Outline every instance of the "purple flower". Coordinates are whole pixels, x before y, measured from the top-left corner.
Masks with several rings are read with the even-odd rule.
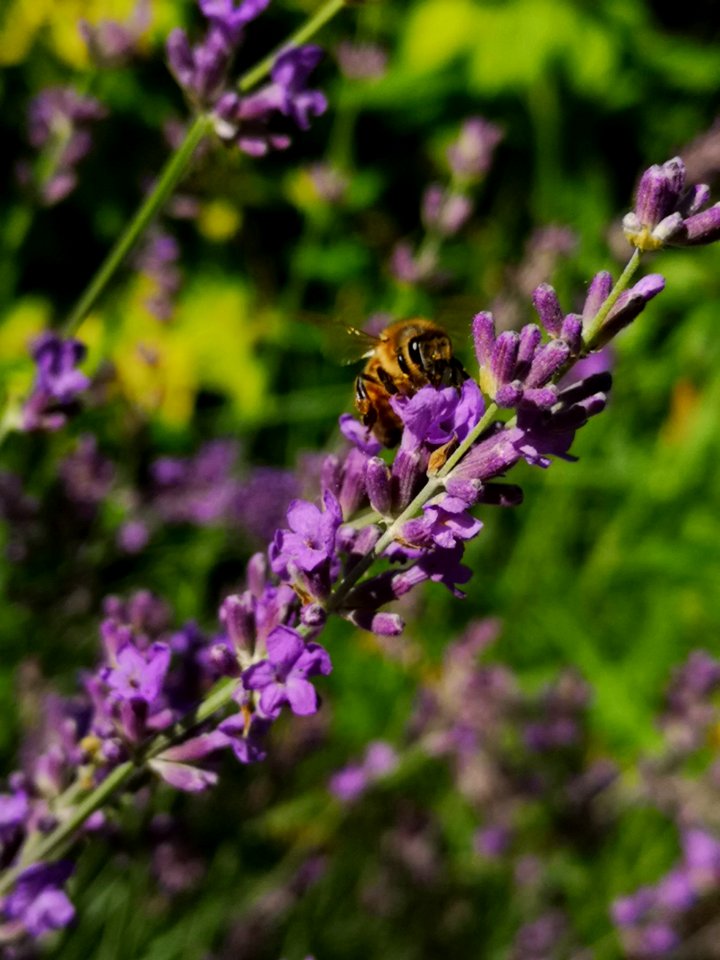
[[[438,390],[430,386],[424,387],[411,397],[398,396],[391,399],[393,409],[401,419],[405,428],[401,443],[401,450],[415,450],[423,444],[440,446],[454,439],[462,441],[479,421],[484,409],[482,396],[476,382],[468,378],[459,391],[451,386]]]
[[[272,723],[270,718],[242,712],[233,715],[221,722],[218,729],[226,736],[229,745],[240,763],[250,764],[264,760],[266,756],[265,738]]]
[[[345,438],[362,452],[370,456],[378,454],[382,448],[382,446],[369,429],[364,426],[354,417],[350,414],[342,414],[339,419],[339,426],[341,432]]]
[[[438,502],[431,502],[425,505],[423,518],[408,521],[404,526],[402,533],[403,539],[413,544],[428,546],[434,544],[444,549],[454,548],[458,542],[474,538],[479,532],[483,525],[481,521],[471,515],[467,510],[468,504],[460,497],[444,495]]]
[[[106,111],[97,100],[79,94],[71,88],[54,87],[45,89],[32,100],[29,111],[29,141],[35,149],[47,151],[52,160],[49,171],[35,185],[43,202],[49,205],[62,201],[77,185],[76,167],[91,149],[92,141],[90,130],[92,124],[106,116]],[[34,176],[22,167],[20,173],[23,178],[32,181]]]
[[[2,904],[2,911],[8,919],[20,922],[27,933],[32,937],[40,937],[51,931],[63,928],[73,920],[75,913],[73,906],[61,888],[72,872],[73,866],[67,860],[51,864],[39,863],[33,865],[21,873],[12,892],[7,896]]]
[[[442,276],[438,269],[438,259],[437,252],[428,247],[415,254],[410,244],[402,240],[396,244],[392,252],[390,264],[390,270],[397,281],[410,285],[425,284],[432,284],[441,280]]]
[[[135,258],[136,268],[150,279],[154,288],[152,294],[145,299],[145,306],[158,320],[165,321],[170,319],[174,311],[174,301],[180,287],[181,275],[177,265],[180,253],[179,245],[172,235],[155,229],[149,232]]]
[[[328,786],[331,793],[344,803],[351,803],[357,800],[368,788],[373,782],[382,777],[389,774],[397,767],[398,757],[392,746],[382,741],[375,741],[368,745],[363,760],[359,763],[353,763],[336,772],[331,778]]]
[[[650,960],[656,960],[660,957],[671,952],[681,942],[678,935],[667,923],[651,923],[638,932],[637,936],[633,943],[633,954],[640,957],[646,957]]]
[[[243,27],[252,20],[256,18],[269,6],[270,0],[242,0],[237,7],[233,0],[199,0],[199,5],[202,12],[212,25],[222,29],[231,44],[237,43],[241,36]]]
[[[643,920],[656,904],[656,893],[651,887],[643,887],[631,895],[619,898],[614,901],[611,908],[611,912],[614,923],[621,927],[635,927],[639,921]]]
[[[88,387],[89,379],[76,368],[84,358],[87,348],[79,341],[71,338],[63,339],[53,332],[47,332],[37,337],[32,346],[32,355],[37,367],[36,377],[33,389],[24,406],[22,423],[25,430],[49,429],[54,430],[63,426],[78,395]]]
[[[96,25],[82,19],[79,24],[80,32],[87,45],[91,59],[100,67],[109,68],[123,66],[127,64],[136,51],[140,36],[150,25],[150,0],[138,0],[128,21],[124,24],[108,19],[102,19]]]
[[[682,840],[684,859],[687,868],[693,876],[703,883],[720,881],[720,841],[706,831],[698,828],[690,828],[683,833]]]
[[[356,80],[376,79],[383,76],[387,68],[388,55],[386,50],[376,44],[356,44],[344,41],[337,46],[336,53],[339,67],[343,75],[349,79]]]
[[[185,792],[200,792],[216,784],[218,778],[216,773],[195,766],[194,762],[228,746],[228,739],[223,732],[214,731],[190,739],[177,746],[168,748],[150,761],[150,767],[164,780],[170,785]]]
[[[243,97],[233,92],[227,92],[218,101],[215,108],[216,130],[221,139],[233,142],[243,151],[252,156],[264,156],[270,149],[286,149],[292,140],[284,131],[275,129],[277,117],[287,118],[302,130],[308,130],[311,116],[319,116],[327,109],[327,100],[320,91],[306,89],[308,76],[319,62],[323,54],[321,48],[314,46],[302,46],[286,50],[277,57],[271,72],[271,82],[253,93]]]
[[[247,690],[260,691],[259,707],[265,717],[274,718],[278,716],[283,705],[287,703],[294,714],[307,715],[317,712],[319,703],[317,692],[307,678],[320,674],[328,675],[331,671],[331,663],[327,652],[316,643],[305,643],[300,635],[293,629],[279,625],[267,636],[267,658],[249,667],[243,674],[243,684]]]
[[[543,343],[540,329],[534,324],[525,325],[520,332],[506,331],[496,336],[493,316],[485,311],[476,315],[473,321],[473,334],[476,354],[480,368],[480,384],[484,392],[491,397],[502,407],[516,407],[522,403],[543,408],[552,407],[556,400],[556,393],[551,381],[567,362],[571,355],[572,348],[565,339],[556,339]]]
[[[635,209],[623,218],[623,228],[626,236],[631,243],[641,250],[656,250],[670,243],[677,245],[695,245],[711,243],[720,238],[720,203],[706,208],[709,197],[709,189],[705,184],[686,187],[686,176],[685,165],[680,157],[675,157],[661,165],[653,165],[644,172],[637,188]]]
[[[104,669],[103,678],[118,699],[129,701],[142,701],[148,704],[154,703],[161,693],[170,662],[171,650],[166,643],[155,642],[143,653],[130,643],[125,646],[117,653],[115,666]]]
[[[216,26],[211,26],[202,42],[192,47],[184,30],[176,27],[169,35],[166,44],[166,49],[169,67],[179,84],[193,101],[204,107],[210,106],[216,102],[225,88],[227,71],[232,53],[232,46],[224,29]]]
[[[18,830],[23,826],[30,811],[30,807],[27,793],[23,790],[17,790],[10,794],[0,794],[0,843],[5,844],[15,836]]]
[[[471,179],[483,176],[490,167],[494,150],[502,138],[502,130],[482,117],[478,116],[467,119],[461,129],[458,139],[448,149],[447,153],[452,171],[459,178]]]
[[[77,448],[61,462],[59,470],[68,499],[82,506],[94,506],[102,502],[107,496],[112,486],[115,475],[115,466],[99,452],[96,438],[92,434],[79,437]]]
[[[267,543],[284,521],[290,502],[297,497],[299,484],[296,472],[272,467],[259,467],[252,470],[246,478],[238,484],[233,506],[233,515],[242,526],[245,531],[260,542]]]
[[[492,860],[500,858],[507,850],[509,846],[511,838],[511,834],[508,828],[502,825],[491,825],[477,831],[474,841],[474,845],[477,852],[487,859]]]
[[[235,442],[219,439],[205,443],[194,456],[184,458],[178,457],[161,457],[153,463],[150,470],[153,482],[151,493],[151,504],[165,522],[194,524],[203,526],[226,522],[234,510],[241,488],[240,482],[232,475],[238,455],[238,447]]]
[[[342,521],[342,514],[338,500],[329,492],[325,492],[323,499],[325,509],[321,511],[315,504],[301,500],[293,500],[287,512],[287,521],[290,529],[279,530],[270,549],[270,558],[272,570],[281,577],[287,576],[288,565],[292,564],[302,571],[312,573],[334,558],[337,532]]]
[[[422,218],[426,229],[446,238],[457,234],[472,214],[473,204],[470,198],[460,193],[445,190],[438,184],[432,184],[425,191],[422,202]]]

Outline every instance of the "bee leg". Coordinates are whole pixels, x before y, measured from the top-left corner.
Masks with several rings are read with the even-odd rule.
[[[356,378],[355,385],[355,403],[357,408],[360,413],[363,424],[368,427],[372,427],[377,418],[376,412],[372,405],[367,393],[363,380],[370,379],[365,374],[361,374]]]
[[[398,393],[398,388],[390,375],[383,368],[378,366],[377,371],[378,379],[389,395],[394,395]]]

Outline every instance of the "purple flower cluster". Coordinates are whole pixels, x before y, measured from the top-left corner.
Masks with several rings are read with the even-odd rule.
[[[273,467],[259,467],[244,476],[238,475],[239,446],[235,441],[216,439],[202,445],[194,455],[185,457],[161,456],[150,465],[148,488],[136,493],[136,502],[121,532],[121,545],[131,553],[143,548],[154,531],[168,524],[189,524],[195,526],[223,526],[246,532],[253,542],[267,542],[284,518],[287,506],[297,491],[297,481],[293,472]]]
[[[416,252],[408,241],[397,242],[391,257],[391,270],[397,281],[411,285],[424,284],[435,285],[442,283],[445,278],[439,267],[439,248],[442,242],[458,234],[474,212],[474,202],[468,191],[474,182],[481,178],[489,168],[494,150],[503,135],[497,127],[480,117],[474,117],[465,122],[456,141],[447,151],[453,178],[452,184],[448,188],[434,182],[425,190],[421,206],[421,216],[426,232],[426,239]]]
[[[623,229],[630,243],[642,251],[657,250],[669,243],[682,246],[702,245],[714,242],[720,237],[720,202],[708,207],[710,191],[706,184],[687,186],[685,165],[680,157],[675,157],[661,165],[653,165],[642,175],[637,189],[635,209],[623,218]]]
[[[40,174],[36,176],[28,165],[21,165],[18,171],[21,180],[33,185],[43,203],[50,205],[60,202],[73,191],[77,183],[76,167],[92,148],[91,125],[106,116],[106,111],[98,101],[91,97],[79,94],[71,88],[54,87],[45,89],[32,100],[29,110],[29,140],[32,146],[52,158],[51,164],[38,167]]]
[[[77,398],[89,385],[89,379],[77,369],[86,355],[86,347],[79,341],[72,338],[64,339],[52,332],[46,332],[37,338],[32,345],[32,355],[36,365],[36,376],[32,391],[25,401],[22,412],[21,428],[28,431],[44,429],[57,430],[64,425],[68,417],[77,408]]]
[[[720,839],[700,827],[690,827],[682,831],[682,855],[679,862],[655,885],[642,887],[630,895],[617,899],[612,906],[612,917],[621,934],[622,941],[629,955],[640,958],[660,958],[671,954],[692,928],[692,913],[702,902],[716,898],[720,889]]]
[[[308,77],[322,58],[321,48],[309,45],[284,50],[273,63],[270,82],[251,94],[241,95],[228,86],[228,73],[232,58],[242,39],[245,27],[268,7],[269,0],[245,0],[235,7],[234,0],[200,0],[200,8],[210,24],[202,42],[192,48],[183,29],[175,29],[168,38],[167,50],[170,67],[177,80],[198,108],[212,111],[216,131],[220,138],[252,156],[262,156],[271,150],[286,149],[292,140],[282,125],[286,121],[302,130],[309,129],[311,117],[321,115],[328,105],[324,94],[307,88]]]
[[[174,311],[175,299],[181,284],[181,276],[178,264],[180,249],[177,240],[169,233],[155,229],[149,233],[135,258],[135,263],[137,270],[148,277],[154,288],[145,301],[145,306],[158,320],[165,322],[171,319]]]
[[[657,805],[676,822],[680,841],[681,857],[656,884],[643,886],[613,903],[611,913],[626,950],[631,956],[659,958],[671,955],[680,943],[696,937],[706,911],[712,911],[720,893],[720,843],[714,811],[717,807],[720,782],[714,746],[720,716],[717,695],[720,690],[720,662],[703,650],[695,650],[675,672],[669,685],[661,725],[665,741],[665,752],[644,763],[642,769],[647,801]]]
[[[328,786],[331,793],[341,801],[345,803],[351,803],[359,799],[375,781],[392,773],[399,761],[395,750],[391,745],[383,741],[375,741],[368,744],[363,759],[359,762],[352,763],[337,771],[331,778]]]
[[[92,24],[85,20],[81,20],[79,26],[81,34],[87,45],[91,59],[99,68],[114,68],[126,66],[136,52],[141,34],[149,27],[151,13],[149,0],[138,0],[127,21],[123,23],[109,19],[101,19],[97,24]]]
[[[479,115],[465,121],[459,133],[457,140],[451,144],[447,151],[448,160],[454,176],[461,181],[473,180],[484,176],[490,168],[494,151],[504,135],[499,127]]]

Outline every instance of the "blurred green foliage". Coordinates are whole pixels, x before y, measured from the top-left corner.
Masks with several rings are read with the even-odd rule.
[[[391,0],[348,8],[319,38],[330,53],[319,77],[331,107],[288,152],[257,161],[214,148],[202,156],[183,188],[200,210],[194,220],[163,218],[181,243],[183,283],[174,319],[162,326],[146,310],[148,280],[126,269],[78,335],[90,344],[90,369],[116,371],[110,389],[65,432],[53,437],[10,437],[3,456],[31,496],[44,500],[47,533],[22,560],[0,564],[1,748],[7,770],[14,764],[21,723],[14,706],[30,666],[69,692],[79,667],[93,663],[101,598],[145,586],[171,599],[179,619],[195,618],[212,630],[220,592],[238,584],[253,543],[232,530],[183,527],[157,530],[143,555],[124,557],[114,543],[124,503],[108,504],[89,529],[74,529],[54,506],[57,465],[81,432],[97,432],[102,447],[137,481],[158,454],[191,454],[209,436],[233,436],[241,442],[243,465],[296,466],[299,455],[331,447],[338,414],[350,408],[352,372],[330,360],[333,320],[363,321],[374,312],[460,316],[466,327],[472,314],[509,295],[531,231],[550,224],[568,226],[577,236],[576,254],[558,264],[552,279],[569,309],[598,268],[618,270],[616,228],[641,168],[676,154],[709,129],[716,114],[720,26],[711,4],[565,0]],[[85,855],[76,886],[79,921],[52,954],[61,958],[303,957],[312,952],[319,960],[448,956],[501,958],[534,906],[511,894],[508,877],[471,854],[477,815],[455,792],[440,764],[420,763],[356,810],[343,813],[324,789],[328,776],[375,738],[401,743],[419,679],[435,668],[449,639],[473,617],[499,616],[504,626],[491,656],[516,669],[524,686],[534,686],[574,664],[594,688],[590,741],[597,756],[614,756],[630,775],[640,753],[657,747],[655,716],[671,669],[693,648],[717,649],[720,620],[720,369],[718,249],[659,254],[649,268],[667,276],[667,290],[618,342],[612,405],[577,438],[577,464],[556,463],[548,472],[519,468],[526,501],[516,512],[484,511],[485,530],[467,554],[475,574],[462,604],[437,587],[424,593],[409,612],[407,648],[417,660],[391,656],[342,622],[327,631],[335,671],[326,683],[319,751],[304,745],[295,720],[278,735],[277,750],[303,757],[297,765],[231,770],[215,794],[188,802],[162,795],[158,802],[184,817],[187,844],[208,863],[201,885],[175,898],[159,892],[142,852],[149,809],[123,811],[128,831]],[[7,390],[21,390],[31,375],[24,345],[50,321],[60,322],[168,153],[162,127],[187,112],[163,62],[162,39],[176,23],[200,24],[191,3],[157,3],[139,62],[119,71],[93,71],[77,34],[77,17],[123,16],[105,4],[9,1],[0,12],[2,168],[0,207],[0,374]],[[558,850],[550,882],[595,958],[620,956],[606,913],[610,898],[656,877],[674,859],[676,836],[663,816],[632,807],[599,846]],[[448,174],[444,151],[464,118],[479,113],[503,127],[504,137],[468,228],[442,251],[452,281],[441,291],[410,290],[393,282],[387,265],[395,241],[420,238],[419,203],[425,185]],[[57,208],[35,209],[13,179],[14,164],[30,154],[23,123],[29,98],[45,85],[68,82],[92,93],[109,106],[75,194]],[[414,890],[409,911],[377,916],[359,902],[389,823],[419,807],[433,816],[446,869],[441,890]],[[248,35],[242,67],[266,54],[316,5],[304,0],[278,0]],[[380,80],[353,81],[340,77],[332,50],[345,38],[387,46],[390,69]],[[264,913],[259,905],[318,847],[330,865],[315,888]],[[348,182],[338,204],[321,199],[310,175],[315,163],[331,164]],[[720,135],[705,155],[701,178],[718,181]],[[246,918],[242,944],[227,932]],[[526,297],[520,320],[533,319]]]

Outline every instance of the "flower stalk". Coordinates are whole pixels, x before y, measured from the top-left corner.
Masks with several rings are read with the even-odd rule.
[[[214,127],[213,117],[204,112],[196,116],[186,133],[182,142],[169,159],[153,187],[75,304],[62,327],[62,333],[66,336],[72,335],[96,304],[117,271],[187,173],[197,148]],[[304,43],[322,29],[346,4],[347,0],[329,0],[282,44],[239,78],[236,85],[241,92],[248,92],[270,73],[279,53]]]

